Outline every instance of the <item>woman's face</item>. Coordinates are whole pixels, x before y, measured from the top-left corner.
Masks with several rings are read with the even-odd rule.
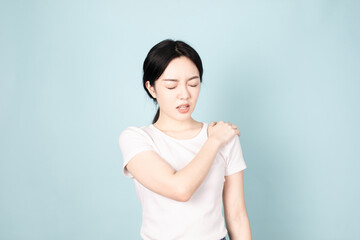
[[[200,91],[200,79],[199,72],[195,64],[187,57],[182,56],[172,60],[168,65],[160,77],[155,82],[155,87],[150,86],[149,82],[146,83],[147,88],[152,96],[157,99],[157,102],[160,108],[160,117],[171,118],[175,120],[184,120],[189,118],[194,110]]]

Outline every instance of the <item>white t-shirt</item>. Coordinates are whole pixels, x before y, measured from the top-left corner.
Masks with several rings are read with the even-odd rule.
[[[200,150],[207,139],[207,131],[208,123],[203,123],[203,127],[198,135],[191,139],[186,139],[182,140],[171,137],[152,125],[137,127],[128,127],[119,135],[119,143],[123,158],[123,172],[127,177],[131,177],[135,184],[137,194],[142,206],[142,223],[140,235],[145,240],[218,240],[226,236],[227,232],[222,212],[222,193],[225,177],[245,169],[246,165],[244,161],[239,138],[237,135],[226,144],[220,148],[215,158],[207,176],[199,187],[194,193],[189,201],[185,202],[176,201],[153,192],[146,188],[135,179],[125,167],[130,160],[137,154],[143,151],[152,150],[156,152],[176,170],[180,170],[186,166],[195,156]]]

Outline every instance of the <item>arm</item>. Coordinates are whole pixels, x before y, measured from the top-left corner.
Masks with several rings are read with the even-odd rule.
[[[223,196],[224,208],[226,224],[228,230],[229,236],[231,240],[252,240],[250,226],[245,205],[244,193],[243,174],[243,170],[234,174],[225,177],[225,180],[223,192]]]
[[[193,160],[181,170],[176,171],[154,151],[145,151],[135,155],[127,165],[127,170],[144,186],[152,191],[169,198],[179,201],[188,201],[199,186],[206,176],[219,149],[222,144],[215,138],[209,137]]]
[[[186,165],[183,169],[177,171],[154,151],[150,148],[144,147],[144,151],[138,153],[130,158],[127,162],[126,169],[144,186],[150,190],[163,196],[179,201],[188,201],[205,178],[212,165],[213,161],[216,156],[219,149],[236,135],[240,135],[240,131],[238,130],[236,125],[235,125],[221,121],[217,122],[211,122],[208,127],[208,137],[203,146],[191,162]],[[125,136],[121,134],[119,140],[124,149],[127,141]],[[140,139],[132,138],[133,144],[148,144],[142,142],[141,137]]]

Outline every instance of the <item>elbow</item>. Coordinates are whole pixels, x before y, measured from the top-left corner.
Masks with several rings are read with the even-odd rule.
[[[240,223],[244,222],[249,221],[248,216],[246,210],[246,209],[242,211],[237,213],[238,214],[232,214],[231,216],[230,212],[227,217],[228,221],[231,222],[235,222],[240,224]]]
[[[183,187],[179,187],[177,188],[176,199],[174,200],[182,202],[186,202],[190,200],[192,196],[192,193],[187,189]]]
[[[178,195],[176,199],[177,201],[182,202],[186,202],[190,200],[191,198],[191,196],[185,195]]]
[[[186,202],[190,200],[191,198],[191,196],[185,195],[179,195],[177,199],[177,201],[184,202]]]
[[[171,198],[174,200],[181,202],[186,202],[190,200],[194,192],[191,188],[183,179],[176,177],[176,173],[175,176],[173,179],[173,180],[169,186],[171,188],[172,196]]]

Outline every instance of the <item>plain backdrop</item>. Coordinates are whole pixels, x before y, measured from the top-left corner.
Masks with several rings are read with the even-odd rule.
[[[360,136],[360,5],[359,1],[257,1],[188,1],[117,1],[113,0],[73,1],[2,1],[0,5],[0,78],[0,239],[9,240],[73,240],[77,239],[100,240],[140,239],[141,209],[132,181],[122,175],[122,158],[118,143],[118,135],[128,126],[142,126],[150,124],[155,113],[155,106],[142,88],[142,64],[147,53],[153,45],[167,38],[186,41],[197,50],[203,61],[204,73],[200,96],[193,117],[199,121],[229,121],[239,126],[244,157],[248,168],[244,171],[246,204],[254,239],[299,240],[307,239],[326,240],[360,239]]]

